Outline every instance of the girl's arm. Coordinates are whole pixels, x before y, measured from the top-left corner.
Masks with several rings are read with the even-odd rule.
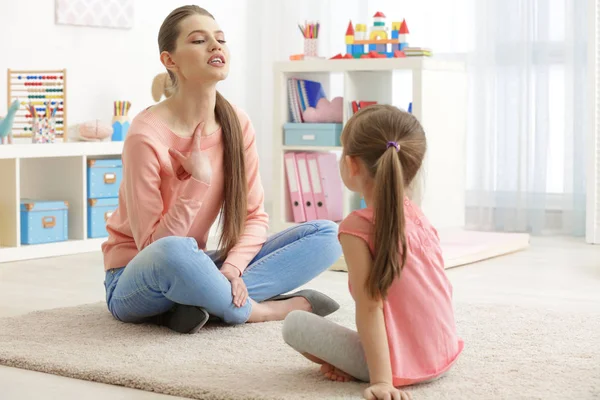
[[[391,365],[388,341],[383,311],[383,301],[371,299],[365,290],[365,283],[372,266],[372,258],[368,247],[364,240],[352,235],[341,233],[340,241],[348,268],[349,279],[351,286],[352,294],[356,304],[356,323],[360,339],[363,346],[369,370],[370,382],[373,385],[381,383],[393,386]]]

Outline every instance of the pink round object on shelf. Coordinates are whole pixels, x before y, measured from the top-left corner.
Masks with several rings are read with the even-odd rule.
[[[80,140],[89,141],[100,141],[104,140],[108,138],[112,135],[113,131],[112,125],[108,123],[97,120],[93,120],[82,123],[78,125],[76,130],[77,136]]]
[[[318,123],[342,123],[343,117],[343,97],[335,97],[330,101],[325,98],[321,98],[317,103],[316,108],[309,107],[304,111],[303,116],[305,122]]]

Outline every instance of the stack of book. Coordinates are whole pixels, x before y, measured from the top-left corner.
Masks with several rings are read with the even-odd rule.
[[[403,49],[403,51],[407,57],[414,56],[426,56],[431,57],[432,53],[431,49],[427,48],[415,47],[407,47]]]
[[[303,114],[308,107],[316,107],[319,100],[326,97],[324,90],[320,82],[293,78],[288,80],[287,84],[288,100],[291,117],[291,121],[297,123],[304,122]]]

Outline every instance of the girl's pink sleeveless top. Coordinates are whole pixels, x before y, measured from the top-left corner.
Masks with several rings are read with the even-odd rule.
[[[437,232],[416,205],[406,198],[404,204],[406,223],[407,259],[400,277],[394,281],[389,290],[387,299],[383,303],[383,309],[389,346],[394,386],[402,386],[425,381],[438,377],[450,368],[464,348],[464,342],[457,336],[452,301],[452,287],[445,273],[441,249]],[[351,213],[340,225],[339,234],[348,234],[363,239],[368,245],[373,257],[374,249],[371,231],[373,224],[373,209],[367,208]]]

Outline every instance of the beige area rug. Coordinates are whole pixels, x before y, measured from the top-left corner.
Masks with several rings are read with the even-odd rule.
[[[503,233],[476,231],[471,231],[459,229],[439,230],[440,241],[446,269],[461,266],[512,253],[525,249],[529,246],[530,235],[523,233]],[[343,256],[329,269],[339,271],[348,271]]]
[[[225,400],[236,399],[360,399],[365,384],[328,382],[318,372],[318,368],[287,347],[281,339],[281,323],[250,324],[236,327],[210,326],[194,335],[180,335],[160,327],[124,324],[114,321],[102,303],[37,312],[22,316],[0,319],[0,364],[55,374],[192,398]],[[600,398],[600,310],[588,311],[528,308],[490,304],[458,304],[456,310],[459,330],[466,343],[465,351],[449,373],[435,382],[409,388],[415,400],[466,399],[574,399],[583,400]],[[353,310],[351,300],[342,285],[336,286],[330,292],[343,306],[331,319],[353,327]]]

